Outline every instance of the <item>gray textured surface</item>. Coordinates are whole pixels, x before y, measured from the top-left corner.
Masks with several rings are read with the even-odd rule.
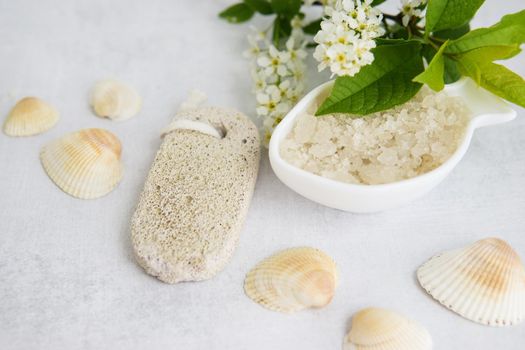
[[[525,113],[521,108],[516,122],[478,131],[467,155],[450,177],[431,194],[407,207],[375,215],[353,215],[318,206],[288,190],[277,180],[264,156],[258,183],[239,246],[230,264],[220,275],[208,282],[166,285],[145,274],[133,259],[129,234],[129,221],[159,142],[158,134],[191,87],[197,87],[209,93],[212,104],[235,107],[249,114],[254,114],[247,66],[240,54],[245,44],[243,31],[217,20],[216,13],[231,1],[134,0],[18,1],[0,0],[0,115],[4,117],[17,98],[33,93],[56,105],[63,117],[54,129],[34,138],[14,139],[0,135],[0,349],[270,349],[339,349],[351,315],[362,307],[373,305],[397,309],[428,327],[438,349],[524,349],[525,325],[504,329],[488,328],[466,321],[440,306],[425,294],[415,283],[415,268],[433,254],[492,234],[505,238],[525,257]],[[282,248],[300,245],[313,245],[329,253],[340,264],[341,282],[333,303],[324,310],[285,315],[269,312],[244,296],[242,286],[245,273],[261,259]],[[124,145],[125,178],[115,192],[97,201],[81,201],[65,195],[46,177],[38,161],[38,149],[49,140],[82,127],[104,127],[118,134]],[[95,80],[114,76],[135,85],[145,100],[140,116],[119,124],[92,116],[88,106],[88,92]],[[523,0],[504,1],[487,0],[474,25],[494,23],[502,14],[523,8]],[[508,62],[511,67],[525,76],[525,55]]]

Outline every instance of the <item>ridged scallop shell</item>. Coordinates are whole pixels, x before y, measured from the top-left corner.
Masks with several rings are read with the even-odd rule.
[[[42,148],[40,156],[43,167],[50,178],[65,192],[75,197],[83,199],[90,199],[103,196],[113,190],[123,176],[123,168],[121,162],[121,143],[115,135],[105,129],[83,129],[51,142]]]
[[[34,97],[26,97],[17,102],[17,103],[10,112],[4,124],[3,129],[5,133],[10,136],[27,136],[36,135],[46,131],[53,127],[59,119],[59,114],[57,110],[50,105],[38,98]]]
[[[351,328],[344,340],[343,346],[343,350],[427,350],[432,349],[432,340],[430,335],[426,329],[417,323],[395,312],[380,308],[367,308],[358,312],[353,316]]]
[[[267,258],[261,262],[247,274],[244,286],[246,294],[255,302],[273,311],[287,312],[293,312],[308,308],[317,308],[325,306],[332,300],[338,281],[337,270],[334,261],[326,254],[314,248],[303,247],[288,249],[280,252]]]
[[[94,111],[97,116],[114,120],[126,120],[136,115],[140,111],[141,105],[141,99],[136,90],[120,82],[112,80],[105,80],[97,83],[92,90],[90,103]]]
[[[467,247],[442,253],[432,258],[418,269],[417,276],[422,287],[434,298],[449,309],[470,320],[479,323],[492,326],[504,326],[516,324],[523,320],[525,316],[525,269],[517,253],[503,240],[496,238],[488,238],[479,241]]]

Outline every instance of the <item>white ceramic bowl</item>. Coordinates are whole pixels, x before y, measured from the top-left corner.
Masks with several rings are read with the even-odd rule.
[[[469,146],[474,130],[480,127],[507,122],[515,118],[516,114],[505,101],[481,88],[477,87],[473,81],[465,77],[458,82],[446,86],[445,90],[449,95],[461,97],[466,103],[473,114],[465,135],[456,152],[443,164],[437,168],[425,174],[409,179],[391,183],[378,185],[371,185],[349,184],[322,177],[293,166],[280,157],[280,145],[295,124],[295,119],[322,95],[326,96],[333,84],[333,80],[316,88],[303,98],[288,114],[273,132],[269,147],[269,155],[272,168],[279,179],[290,188],[305,197],[326,206],[346,211],[359,213],[376,212],[400,206],[424,195],[438,185],[454,168],[464,156]]]

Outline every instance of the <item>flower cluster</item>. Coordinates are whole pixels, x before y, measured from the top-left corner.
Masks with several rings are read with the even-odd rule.
[[[320,72],[329,67],[333,75],[341,76],[345,75],[353,76],[359,72],[362,66],[371,64],[374,58],[370,50],[375,47],[374,39],[383,35],[385,31],[381,25],[382,21],[382,13],[377,9],[371,6],[372,0],[337,0],[333,6],[326,6],[325,11],[326,17],[321,23],[321,29],[313,39],[318,45],[313,56],[320,62],[318,68]]]
[[[258,32],[254,35],[249,35],[250,49],[246,52],[247,56],[252,58],[252,75],[254,82],[254,91],[257,102],[257,115],[263,119],[265,144],[269,142],[273,130],[304,93],[304,78],[306,67],[305,60],[307,53],[305,49],[306,43],[302,29],[302,23],[297,18],[292,21],[292,35],[287,41],[284,49],[280,50],[270,42],[265,32]]]
[[[401,0],[401,12],[403,15],[402,22],[405,27],[409,24],[411,18],[414,17],[421,18],[424,16],[422,7],[426,4],[427,0]]]

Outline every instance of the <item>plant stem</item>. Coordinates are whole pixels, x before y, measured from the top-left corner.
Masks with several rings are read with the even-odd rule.
[[[393,15],[385,13],[383,13],[383,18],[392,20],[396,22],[401,24],[401,18],[399,14],[397,15]]]
[[[428,42],[437,52],[440,48],[440,46],[439,46],[431,40],[428,41]]]
[[[433,40],[437,42],[442,43],[446,42],[446,40],[444,39],[442,39],[435,37],[432,36],[428,38],[431,40]]]

